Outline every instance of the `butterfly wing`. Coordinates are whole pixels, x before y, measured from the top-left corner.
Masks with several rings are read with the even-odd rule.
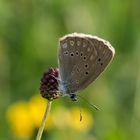
[[[63,82],[62,84],[64,87],[66,93],[74,93],[85,88],[97,78],[104,70],[112,59],[115,53],[114,49],[109,42],[106,41],[95,36],[88,35],[76,33],[68,35],[60,39],[59,59],[60,76]],[[74,43],[71,43],[71,39],[72,41]],[[72,56],[70,55],[73,54]]]
[[[67,35],[61,38],[59,42],[60,43],[59,46],[59,52],[58,56],[60,58],[57,60],[59,60],[58,64],[59,62],[60,78],[60,91],[64,92],[65,93],[69,93],[71,89],[68,87],[72,84],[68,82],[70,81],[69,80],[75,66],[76,65],[81,61],[79,60],[78,56],[81,48],[80,47],[76,45],[76,41],[78,41],[78,43],[81,43],[82,41],[80,37],[79,40],[76,40],[76,38],[75,34],[70,34],[68,35]]]

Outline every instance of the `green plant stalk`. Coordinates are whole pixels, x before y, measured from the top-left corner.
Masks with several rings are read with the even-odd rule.
[[[51,108],[51,105],[52,101],[48,101],[46,108],[45,113],[42,120],[41,125],[38,131],[38,133],[36,139],[37,140],[41,140],[42,135],[45,125],[47,118],[49,112]]]

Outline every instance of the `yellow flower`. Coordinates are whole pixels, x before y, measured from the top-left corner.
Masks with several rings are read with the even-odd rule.
[[[80,131],[84,131],[84,132],[89,130],[90,128],[93,124],[93,118],[91,114],[85,109],[82,109],[81,116],[80,113],[80,109],[75,107],[76,108],[72,108],[70,111],[70,113],[71,117],[69,121],[69,125],[73,128]],[[82,117],[82,119],[80,122],[80,117]]]
[[[32,135],[35,128],[39,128],[41,124],[42,119],[46,108],[47,102],[48,101],[44,99],[39,95],[31,97],[31,99],[27,102],[21,102],[15,103],[15,104],[10,106],[7,111],[7,118],[16,136],[23,137],[28,137]],[[67,109],[63,107],[59,107],[50,112],[46,123],[45,129],[47,129],[51,128],[55,126],[61,129],[70,128],[75,129],[79,131],[83,131],[84,132],[89,130],[93,123],[93,118],[91,114],[85,109],[82,109],[82,121],[80,121],[80,110],[79,108],[75,108]]]
[[[80,121],[80,109],[75,107],[76,108],[68,109],[67,109],[63,107],[60,107],[53,110],[52,115],[54,126],[55,124],[57,128],[58,127],[62,129],[69,128],[75,129],[79,131],[88,131],[93,124],[93,118],[91,114],[85,109],[82,109],[82,121]]]
[[[9,122],[10,123],[13,130],[16,136],[23,137],[31,136],[32,135],[34,126],[32,122],[32,117],[31,119],[27,103],[25,102],[19,102],[9,107],[7,113],[7,118]]]
[[[63,107],[58,107],[60,108],[55,108],[57,109],[53,110],[52,115],[53,122],[55,126],[60,128],[63,129],[64,129],[69,126],[69,121],[71,116],[69,115],[71,115],[68,109],[67,109]]]
[[[37,96],[34,96],[30,99],[29,104],[29,108],[32,119],[32,121],[37,129],[38,128],[39,128],[41,124],[42,119],[45,112],[46,107],[47,103],[47,100],[42,98],[40,95],[35,95]],[[46,122],[45,129],[51,128],[52,124],[52,119],[49,111],[49,115]]]
[[[9,123],[12,128],[12,129],[16,136],[23,137],[27,137],[32,135],[35,128],[39,128],[41,124],[42,119],[46,108],[47,102],[48,101],[42,98],[42,97],[38,95],[39,96],[34,96],[27,102],[18,102],[13,105],[10,106],[7,111],[7,118]],[[50,115],[49,115],[46,122],[45,129],[51,128],[52,126],[52,119]]]

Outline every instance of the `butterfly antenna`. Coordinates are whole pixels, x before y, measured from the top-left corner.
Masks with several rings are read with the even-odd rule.
[[[99,111],[100,111],[100,107],[99,109],[96,105],[89,103],[90,102],[81,96],[77,95],[79,97],[83,100],[89,105],[93,108]]]

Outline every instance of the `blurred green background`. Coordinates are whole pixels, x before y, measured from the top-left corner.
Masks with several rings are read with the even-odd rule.
[[[81,32],[96,35],[110,41],[116,51],[114,60],[108,68],[96,81],[79,94],[90,102],[100,107],[101,111],[96,111],[88,105],[84,101],[80,100],[79,103],[72,103],[69,99],[65,98],[54,101],[52,107],[52,114],[55,119],[57,118],[55,125],[45,131],[43,136],[43,140],[66,140],[64,139],[73,140],[139,140],[140,138],[140,8],[139,10],[140,0],[73,0],[54,0],[0,0],[0,140],[30,140],[35,139],[38,127],[33,127],[32,133],[25,134],[27,133],[20,134],[16,132],[15,126],[21,127],[26,124],[26,129],[31,127],[30,121],[26,123],[22,118],[26,118],[31,112],[27,110],[25,117],[20,112],[20,103],[25,107],[31,100],[35,95],[39,95],[40,80],[42,73],[50,67],[57,67],[57,55],[58,39],[66,34],[74,32]],[[75,129],[69,126],[65,126],[66,120],[65,113],[70,110],[73,111],[73,108],[80,108],[86,109],[88,113],[85,117],[91,117],[85,122],[89,123],[82,129]],[[47,103],[44,99],[37,97],[42,102],[34,103],[33,108],[38,108],[41,103]],[[70,126],[74,124],[73,120],[68,119]],[[18,115],[19,112],[20,121],[16,122]],[[75,126],[77,127],[81,127],[81,122]],[[79,113],[77,113],[77,119],[79,122]],[[11,122],[19,123],[14,126]],[[14,112],[16,107],[18,108],[16,114]],[[73,113],[69,116],[73,119]],[[11,106],[14,108],[12,112]],[[41,116],[44,112],[40,112]],[[8,117],[12,115],[11,119]],[[62,115],[56,115],[60,113]]]

